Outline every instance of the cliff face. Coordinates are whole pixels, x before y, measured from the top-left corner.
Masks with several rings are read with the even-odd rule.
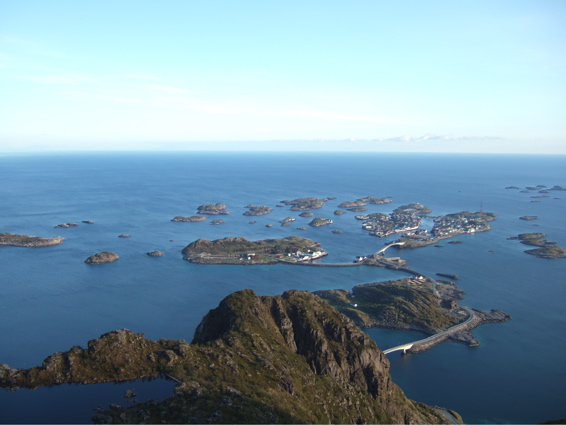
[[[116,423],[154,422],[209,423],[229,422],[237,423],[440,423],[443,419],[430,407],[408,400],[390,378],[388,361],[372,340],[348,319],[317,296],[308,292],[291,291],[276,297],[259,297],[248,289],[230,295],[206,315],[196,331],[192,344],[171,340],[149,341],[139,334],[124,330],[111,332],[91,342],[86,350],[76,346],[66,353],[58,353],[48,358],[41,367],[20,371],[0,365],[0,386],[34,386],[65,382],[97,382],[146,376],[169,375],[181,382],[174,396],[162,402],[151,402],[127,408],[114,408],[95,417],[95,422]]]

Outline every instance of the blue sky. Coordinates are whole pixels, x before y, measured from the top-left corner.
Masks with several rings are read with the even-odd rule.
[[[0,0],[0,151],[23,151],[113,149],[288,150],[548,153],[566,154],[566,2],[562,0],[386,1],[211,1],[62,1]]]

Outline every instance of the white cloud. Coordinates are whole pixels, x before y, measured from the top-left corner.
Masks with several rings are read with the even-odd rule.
[[[504,138],[496,136],[461,136],[445,135],[433,134],[429,133],[422,136],[411,136],[407,135],[383,138],[376,138],[375,141],[386,142],[423,142],[444,141],[449,142],[456,141],[454,142],[463,141],[476,141],[499,140],[503,140]]]

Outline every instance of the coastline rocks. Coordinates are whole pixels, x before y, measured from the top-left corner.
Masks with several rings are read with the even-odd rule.
[[[523,216],[519,218],[522,220],[528,221],[537,220],[538,218],[538,216]]]
[[[25,235],[8,233],[0,233],[0,246],[28,247],[43,247],[57,245],[63,242],[66,239],[59,236],[48,238],[44,238],[42,237]]]
[[[90,220],[83,220],[82,223],[89,224],[94,224],[94,221]]]
[[[132,236],[129,234],[121,234],[117,236],[120,238],[128,238]]]
[[[159,257],[164,255],[164,252],[157,250],[149,252],[147,252],[146,255],[153,257]]]
[[[457,274],[445,273],[436,273],[436,275],[443,277],[445,277],[454,280],[458,280],[460,278]]]
[[[85,263],[90,264],[100,264],[111,263],[119,259],[119,256],[115,253],[107,251],[105,252],[101,252],[89,257],[85,260]]]
[[[192,216],[188,217],[182,216],[176,216],[170,221],[177,222],[198,222],[206,220],[209,217],[203,216]]]
[[[218,219],[216,220],[214,220],[210,222],[210,225],[219,225],[224,223],[224,220]]]

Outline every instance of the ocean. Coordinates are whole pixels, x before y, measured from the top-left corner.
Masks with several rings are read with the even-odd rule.
[[[404,277],[404,273],[370,267],[336,268],[274,266],[199,266],[182,260],[181,249],[198,238],[214,239],[240,235],[252,240],[296,235],[319,241],[329,254],[321,263],[351,263],[357,255],[372,254],[396,237],[376,238],[363,231],[354,211],[337,217],[333,214],[341,202],[367,197],[392,197],[393,203],[367,206],[368,212],[389,213],[398,206],[418,201],[433,210],[432,215],[483,210],[498,214],[491,231],[456,237],[464,243],[392,252],[408,261],[412,268],[426,274],[453,273],[460,275],[457,285],[467,293],[459,304],[484,310],[497,309],[511,314],[511,322],[484,325],[472,331],[482,345],[474,348],[448,341],[420,355],[389,354],[392,377],[409,398],[458,411],[467,423],[535,423],[566,417],[566,363],[563,356],[566,351],[566,259],[546,260],[523,253],[528,247],[508,238],[524,232],[545,232],[548,239],[566,248],[566,192],[524,193],[506,186],[566,185],[566,156],[356,153],[122,152],[118,153],[14,154],[0,156],[0,232],[66,237],[62,245],[40,248],[0,247],[0,361],[18,369],[39,365],[49,355],[87,342],[110,330],[126,328],[153,338],[192,339],[196,327],[204,315],[230,293],[247,287],[262,295],[276,295],[288,290],[350,289],[355,285]],[[173,393],[174,382],[161,380],[120,384],[64,385],[34,390],[0,391],[0,423],[88,423],[96,408],[112,403],[127,404],[120,396],[130,387],[149,398],[166,398]],[[333,219],[333,225],[314,228],[299,213],[276,207],[281,201],[304,197],[336,197],[314,212],[315,216]],[[198,205],[222,202],[232,214],[220,216],[224,224],[171,222],[172,217],[196,215]],[[423,337],[419,333],[372,329],[366,332],[384,349]],[[101,251],[115,251],[121,258],[114,263],[96,266],[84,264],[86,257]],[[254,217],[243,215],[248,204],[272,206],[272,214]],[[289,216],[298,218],[289,227],[281,227],[279,221]],[[78,222],[78,228],[53,228],[60,223]],[[163,257],[148,257],[146,251],[163,250]],[[532,222],[518,219],[524,215],[539,216]]]

